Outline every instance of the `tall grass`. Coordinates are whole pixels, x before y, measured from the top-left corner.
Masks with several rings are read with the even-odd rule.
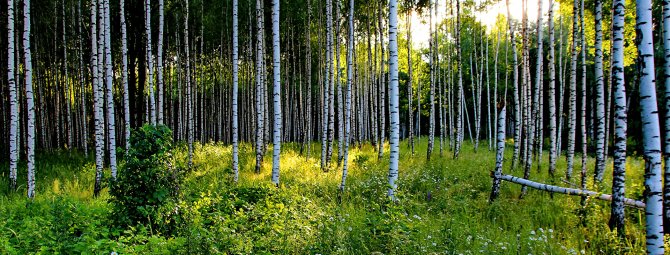
[[[335,163],[325,172],[320,169],[320,144],[314,144],[311,159],[300,155],[300,144],[282,145],[280,188],[270,186],[271,154],[267,154],[260,174],[254,173],[255,157],[253,145],[245,143],[240,145],[240,183],[233,183],[231,175],[231,146],[212,143],[195,145],[194,166],[182,188],[182,199],[173,205],[177,215],[178,235],[164,236],[141,227],[119,232],[107,227],[109,212],[106,190],[99,198],[92,195],[95,168],[93,160],[75,152],[64,151],[40,154],[37,160],[37,198],[31,202],[25,198],[25,186],[20,186],[17,192],[8,191],[8,163],[0,165],[0,253],[79,252],[98,253],[116,251],[135,253],[198,253],[355,254],[379,252],[386,254],[585,254],[644,253],[644,213],[636,209],[627,209],[626,240],[620,240],[608,229],[609,203],[590,199],[585,207],[580,206],[580,198],[531,190],[523,200],[518,199],[521,187],[515,184],[503,183],[500,198],[493,203],[488,202],[495,155],[484,142],[476,154],[471,144],[465,143],[459,160],[453,160],[449,149],[441,156],[436,151],[430,162],[425,161],[427,143],[425,137],[417,143],[416,154],[412,156],[406,143],[401,143],[398,202],[392,203],[386,199],[388,160],[388,143],[383,160],[377,160],[377,154],[371,145],[353,146],[350,151],[348,186],[339,200],[338,189],[342,168]],[[627,198],[642,199],[644,164],[640,158],[629,158],[626,187]],[[548,157],[546,152],[540,172],[534,168],[530,179],[548,183]],[[600,189],[605,193],[611,192],[611,161]],[[186,147],[179,146],[173,155],[181,160],[186,160]],[[504,173],[521,176],[523,170],[510,168],[506,161]],[[565,158],[558,160],[557,176],[564,176]],[[567,186],[580,181],[556,179],[556,185]],[[588,159],[589,177],[593,174],[594,160]],[[19,170],[20,177],[26,175],[23,165]],[[511,160],[509,152],[505,158]]]

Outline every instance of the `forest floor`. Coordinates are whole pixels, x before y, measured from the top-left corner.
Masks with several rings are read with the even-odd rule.
[[[621,241],[608,229],[609,202],[588,199],[586,207],[581,206],[579,197],[530,190],[524,199],[519,199],[520,185],[503,182],[500,198],[493,203],[488,201],[492,181],[490,175],[495,163],[495,151],[489,151],[487,142],[481,142],[478,152],[467,142],[458,161],[454,160],[447,144],[441,157],[437,141],[432,161],[426,162],[426,141],[425,137],[416,146],[416,153],[413,157],[405,140],[401,145],[398,203],[389,203],[387,198],[388,144],[382,161],[377,161],[377,152],[369,145],[351,148],[350,167],[346,191],[338,199],[338,189],[341,179],[341,167],[333,167],[327,173],[320,170],[320,145],[314,143],[309,160],[299,154],[300,144],[282,144],[280,189],[270,185],[271,147],[265,158],[265,164],[260,174],[254,173],[255,160],[252,144],[242,144],[240,148],[240,176],[238,185],[231,183],[231,147],[216,144],[196,145],[194,160],[195,167],[182,186],[181,200],[170,205],[176,216],[168,223],[171,235],[141,225],[124,231],[110,227],[111,208],[107,189],[97,198],[92,195],[95,171],[94,159],[68,151],[37,155],[37,194],[34,201],[25,200],[25,185],[21,185],[17,193],[8,192],[8,163],[0,165],[0,254],[52,253],[121,254],[206,254],[211,253],[250,254],[412,254],[644,254],[644,211],[632,208],[626,208],[626,239]],[[644,165],[641,158],[632,157],[628,161],[626,186],[627,198],[642,199]],[[548,182],[546,151],[541,170],[534,167],[531,176],[532,181]],[[508,143],[504,173],[522,177],[522,170],[510,171],[511,147]],[[610,158],[602,191],[610,194],[612,165]],[[577,158],[572,182],[578,183],[581,159]],[[558,162],[558,176],[564,176],[566,162],[563,156]],[[185,159],[185,146],[180,146],[173,155],[181,160]],[[590,157],[588,164],[590,186],[594,162]],[[19,175],[24,176],[25,168],[20,168]],[[561,181],[560,186],[571,185]]]

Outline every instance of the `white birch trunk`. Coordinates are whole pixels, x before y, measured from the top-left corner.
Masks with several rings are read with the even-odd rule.
[[[587,160],[588,156],[587,151],[587,141],[586,118],[586,106],[587,102],[586,97],[586,74],[587,76],[586,67],[586,53],[587,43],[585,38],[584,17],[584,0],[581,0],[580,8],[581,32],[580,30],[581,38],[581,65],[582,69],[581,86],[581,109],[580,118],[581,150],[582,154],[581,161],[581,186],[584,190],[586,187],[586,182]]]
[[[164,0],[159,0],[159,17],[157,55],[157,101],[156,109],[157,115],[157,125],[164,125],[164,110],[163,112],[164,104],[164,96],[163,89],[164,85],[163,72],[163,51],[164,17]]]
[[[574,166],[574,158],[576,126],[576,100],[577,64],[578,24],[579,4],[578,0],[575,0],[573,4],[573,18],[572,37],[570,71],[569,97],[568,112],[568,131],[567,129],[568,137],[567,160],[566,179],[569,181],[571,179]]]
[[[389,5],[389,55],[390,87],[389,91],[390,103],[390,140],[389,186],[388,195],[393,201],[395,198],[395,190],[397,186],[396,182],[398,177],[399,147],[399,104],[398,65],[398,52],[397,29],[398,20],[397,19],[397,0],[390,0]]]
[[[233,149],[233,153],[232,166],[234,174],[234,182],[237,183],[239,176],[239,171],[238,166],[239,162],[238,147],[238,68],[238,32],[238,0],[233,0],[233,42],[232,65],[233,71],[232,75],[233,81],[232,108],[232,131]],[[256,131],[262,131],[260,128]]]
[[[455,116],[456,114],[455,127],[456,137],[454,149],[454,159],[457,159],[459,157],[463,134],[463,119],[462,112],[463,99],[462,72],[462,50],[460,46],[460,0],[456,0],[457,19],[456,24],[456,39],[457,57],[457,61],[456,65],[458,70],[458,84],[456,90],[454,94],[456,98],[456,103],[454,107],[452,107],[456,109]],[[420,113],[420,107],[419,110]]]
[[[611,217],[609,221],[610,228],[616,229],[620,236],[623,236],[625,232],[623,199],[625,194],[626,154],[626,148],[627,138],[626,134],[627,128],[626,89],[624,79],[624,38],[623,33],[624,28],[625,0],[613,0],[612,37],[612,54],[611,52],[612,83],[614,112],[614,135],[613,172],[612,191],[613,199],[611,205]]]
[[[541,147],[542,142],[541,137],[542,116],[543,112],[541,100],[542,100],[541,94],[543,93],[543,63],[544,59],[543,50],[543,8],[542,0],[538,0],[538,18],[536,26],[537,38],[536,68],[535,79],[535,93],[533,99],[534,104],[532,118],[533,122],[531,130],[531,143],[529,144],[531,151],[536,142],[538,144],[537,148],[537,154],[541,155],[542,145]],[[541,166],[541,157],[538,157],[538,171]],[[532,157],[529,158],[530,165],[532,165]]]
[[[500,179],[496,176],[501,176],[503,167],[504,156],[505,144],[505,138],[506,110],[506,106],[503,106],[500,112],[499,117],[497,121],[497,130],[498,130],[496,142],[497,144],[496,158],[496,162],[493,181],[492,190],[489,201],[493,202],[499,195],[500,189]]]
[[[556,168],[557,156],[556,140],[557,140],[556,102],[555,83],[556,76],[555,69],[554,27],[553,16],[554,0],[549,0],[548,21],[548,40],[549,44],[548,61],[549,81],[548,85],[549,131],[550,148],[549,149],[549,172],[552,177],[554,176]]]
[[[94,98],[94,118],[95,134],[96,156],[96,172],[94,194],[97,196],[102,188],[101,186],[103,176],[104,160],[104,124],[102,108],[103,95],[101,95],[100,87],[101,85],[99,60],[98,51],[98,27],[97,23],[98,17],[98,4],[97,0],[92,0],[90,8],[91,16],[91,65],[92,87]]]
[[[334,133],[334,110],[335,106],[334,101],[334,71],[333,56],[334,51],[333,28],[332,0],[327,0],[327,38],[328,42],[327,59],[328,62],[326,66],[327,70],[326,86],[328,86],[328,95],[327,99],[328,103],[328,140],[326,158],[326,166],[329,166],[332,156]]]
[[[109,0],[103,0],[104,8],[104,23],[105,45],[105,62],[106,90],[107,108],[108,142],[108,146],[112,179],[116,178],[117,171],[116,148],[116,139],[115,116],[114,104],[113,85],[112,66],[111,43],[110,20],[110,9]]]
[[[7,45],[8,61],[7,72],[9,91],[10,113],[10,135],[9,139],[10,151],[10,185],[12,191],[16,189],[18,163],[19,157],[19,150],[18,146],[19,140],[18,128],[19,124],[19,113],[18,108],[19,108],[17,88],[15,77],[15,37],[14,26],[15,28],[14,19],[14,0],[7,0],[8,8],[8,20],[7,29],[8,38]]]
[[[128,77],[128,61],[127,34],[126,26],[125,7],[125,0],[120,0],[120,10],[121,32],[122,36],[121,40],[122,48],[122,72],[121,72],[123,88],[124,114],[124,124],[125,126],[124,131],[125,145],[126,153],[130,148],[130,135],[131,131],[130,122],[129,98]]]
[[[273,44],[273,101],[274,118],[273,141],[273,157],[272,180],[273,184],[279,185],[280,164],[281,124],[281,92],[280,69],[280,40],[279,27],[280,5],[279,0],[273,0],[272,5],[272,22]]]
[[[595,0],[595,31],[596,35],[595,42],[595,67],[596,89],[596,116],[595,120],[596,124],[596,157],[595,180],[598,182],[602,182],[606,162],[605,153],[605,148],[606,144],[605,137],[605,93],[603,71],[602,31],[602,0]]]
[[[665,90],[665,140],[664,155],[665,171],[664,169],[665,180],[669,180],[665,182],[664,191],[664,221],[665,233],[670,232],[670,62],[666,60],[670,53],[670,0],[662,0],[663,12],[663,39],[664,55],[666,59],[664,63],[664,74],[665,80],[664,84]]]
[[[664,254],[662,193],[661,142],[659,120],[656,94],[654,53],[653,42],[651,0],[638,0],[636,4],[636,25],[639,71],[639,85],[641,116],[643,139],[644,157],[646,162],[645,171],[645,193],[646,207],[645,211],[646,231],[646,246],[648,254]]]
[[[264,74],[263,69],[263,33],[262,29],[263,1],[257,0],[256,5],[257,39],[256,37],[256,92],[255,100],[256,108],[256,129],[255,127],[256,135],[256,167],[255,169],[256,173],[260,173],[263,161],[264,147],[264,119],[263,115],[264,109],[263,104],[264,106],[263,78]]]
[[[348,165],[351,124],[351,91],[353,80],[353,73],[354,69],[353,62],[353,56],[354,26],[353,20],[354,18],[354,0],[349,0],[348,32],[347,49],[347,74],[346,105],[344,121],[345,130],[344,133],[343,169],[340,191],[344,191],[348,172]]]
[[[379,94],[378,106],[379,112],[379,117],[378,155],[378,159],[382,159],[383,155],[384,147],[384,142],[386,134],[386,117],[389,112],[386,109],[386,103],[391,101],[387,101],[386,92],[388,88],[386,82],[388,81],[390,84],[390,77],[385,72],[385,61],[386,56],[383,44],[384,44],[384,38],[383,34],[384,28],[382,21],[382,3],[380,3],[378,9],[379,13],[378,17],[379,37],[378,39],[379,41],[381,53],[380,58],[380,67],[378,88]]]
[[[147,86],[149,94],[149,107],[148,111],[150,115],[149,118],[151,124],[156,126],[156,107],[154,93],[154,76],[152,48],[151,18],[151,5],[150,0],[145,0],[145,20],[146,52],[146,66],[148,71],[147,76]]]
[[[509,0],[506,0],[507,13],[512,55],[513,83],[514,118],[514,146],[512,162],[512,169],[516,168],[516,165],[519,160],[520,149],[521,139],[521,126],[522,122],[520,98],[519,94],[518,77],[518,66],[516,43],[513,26],[512,19],[510,13],[509,4]]]
[[[65,94],[64,92],[65,100],[65,104],[66,122],[63,126],[66,131],[67,139],[67,148],[73,147],[73,132],[74,124],[72,120],[71,111],[71,96],[70,83],[68,65],[69,64],[67,56],[68,55],[67,50],[66,24],[65,11],[66,8],[64,0],[61,2],[62,6],[62,21],[63,59],[63,67],[64,71],[63,82],[65,86]]]
[[[411,11],[408,11],[406,21],[407,29],[406,33],[407,47],[408,76],[409,76],[407,88],[408,100],[408,128],[409,142],[411,149],[412,156],[414,153],[414,131],[413,127],[414,123],[413,116],[412,100],[413,90],[413,84],[412,59],[411,57],[412,53],[411,49],[412,45],[411,36],[412,36],[411,25]]]
[[[186,66],[186,91],[185,91],[187,127],[188,151],[188,165],[191,166],[193,165],[193,149],[194,133],[193,108],[192,110],[193,103],[193,99],[191,95],[192,90],[191,85],[191,78],[190,55],[190,51],[189,47],[190,43],[189,38],[189,26],[188,22],[189,18],[189,0],[186,0],[185,4],[186,12],[184,23],[185,32],[184,36],[185,40]]]
[[[434,103],[435,99],[435,76],[434,57],[435,53],[433,45],[434,43],[433,36],[433,15],[430,9],[433,8],[434,3],[433,0],[430,0],[430,3],[428,12],[430,13],[429,26],[429,48],[430,54],[429,58],[430,78],[429,103],[428,103],[430,108],[429,115],[429,133],[427,151],[427,160],[430,160],[433,149],[434,144],[435,122],[435,107]]]
[[[332,30],[332,0],[326,0],[326,42],[325,71],[322,88],[323,88],[322,93],[322,133],[321,156],[321,167],[322,171],[326,171],[327,167],[329,142],[328,143],[329,131],[330,95],[330,73],[331,69],[330,66],[332,54],[331,55],[332,44],[331,36]]]
[[[29,198],[33,198],[35,194],[35,116],[34,97],[32,83],[32,67],[31,44],[30,40],[31,28],[30,0],[24,0],[23,11],[24,24],[23,41],[24,57],[25,79],[25,88],[27,108],[27,116],[28,120],[27,129],[27,170],[28,174],[27,179],[27,195]]]

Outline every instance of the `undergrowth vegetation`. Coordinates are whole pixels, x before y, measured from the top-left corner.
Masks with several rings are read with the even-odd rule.
[[[425,159],[426,139],[417,144],[417,154],[412,156],[406,143],[401,143],[398,201],[392,204],[386,199],[388,159],[377,161],[377,154],[371,145],[355,146],[351,149],[348,185],[339,203],[337,194],[342,171],[334,165],[327,173],[319,170],[319,145],[312,146],[312,159],[299,155],[300,143],[282,146],[280,188],[270,185],[271,159],[269,153],[260,174],[254,173],[255,158],[252,145],[244,143],[240,146],[240,182],[233,184],[231,174],[231,147],[218,144],[195,145],[194,166],[184,177],[179,196],[163,204],[160,210],[164,216],[124,228],[115,227],[114,204],[107,188],[97,198],[92,195],[95,168],[93,159],[73,152],[40,153],[37,162],[37,197],[32,201],[25,198],[25,186],[20,186],[16,193],[8,191],[7,164],[1,165],[0,202],[0,254],[54,253],[108,254],[113,251],[122,254],[367,254],[377,252],[388,254],[638,254],[644,253],[644,211],[627,207],[626,239],[622,241],[607,226],[610,203],[589,199],[586,207],[580,206],[580,198],[531,190],[523,200],[519,200],[520,186],[503,182],[501,197],[493,203],[488,203],[495,155],[483,143],[476,154],[471,145],[465,145],[459,160],[453,160],[448,150],[440,158],[437,151],[429,163]],[[642,199],[644,163],[640,158],[630,158],[626,184],[627,198]],[[168,153],[175,164],[185,164],[186,146],[180,145]],[[547,168],[532,171],[531,180],[548,181]],[[610,193],[612,167],[610,163],[602,192]],[[523,170],[510,170],[507,162],[504,173],[520,176]],[[578,182],[575,178],[557,183],[563,187]],[[565,169],[565,160],[561,159],[557,170]],[[593,160],[588,160],[589,169],[593,169]]]

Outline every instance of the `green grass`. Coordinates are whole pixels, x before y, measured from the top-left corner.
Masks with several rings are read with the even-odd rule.
[[[270,185],[271,155],[267,154],[261,174],[254,173],[255,159],[252,144],[242,144],[240,150],[240,180],[237,185],[231,182],[231,147],[218,144],[196,145],[195,166],[182,187],[182,199],[168,205],[167,211],[174,213],[173,220],[163,224],[172,224],[175,230],[170,234],[139,226],[125,231],[110,227],[110,207],[106,190],[97,198],[92,197],[95,167],[92,159],[74,152],[39,153],[37,164],[37,196],[34,201],[25,200],[25,184],[16,193],[8,192],[8,164],[0,165],[0,254],[46,253],[78,253],[99,254],[111,252],[149,254],[163,253],[194,254],[220,253],[245,254],[366,254],[378,252],[390,254],[582,254],[639,254],[644,252],[644,211],[626,208],[626,239],[621,241],[608,229],[609,203],[590,199],[585,208],[580,206],[580,198],[531,190],[523,200],[518,199],[521,186],[503,182],[500,198],[493,203],[488,203],[495,153],[490,151],[486,142],[481,143],[477,154],[471,144],[465,144],[458,160],[452,160],[452,152],[446,149],[440,158],[438,145],[430,162],[426,162],[426,138],[417,143],[416,155],[412,156],[405,141],[401,145],[398,203],[390,203],[386,197],[388,161],[388,144],[383,161],[377,161],[377,152],[369,145],[350,150],[350,168],[346,191],[338,204],[338,188],[341,178],[341,167],[333,166],[327,173],[320,170],[320,145],[314,144],[310,159],[299,154],[300,144],[286,144],[282,146],[280,189]],[[626,187],[627,198],[642,199],[644,163],[640,158],[629,158]],[[542,170],[533,169],[531,179],[547,183],[547,155],[545,151]],[[512,148],[508,145],[504,173],[522,177],[522,170],[509,170]],[[610,193],[612,166],[609,162],[602,192]],[[175,158],[186,159],[186,149],[182,146],[175,150]],[[564,176],[565,158],[558,160],[558,176]],[[590,186],[594,162],[590,158],[588,164]],[[19,183],[25,183],[25,168],[21,167]],[[581,159],[577,158],[574,175],[578,176]],[[559,181],[560,186],[570,185]],[[576,176],[571,182],[578,183]]]

